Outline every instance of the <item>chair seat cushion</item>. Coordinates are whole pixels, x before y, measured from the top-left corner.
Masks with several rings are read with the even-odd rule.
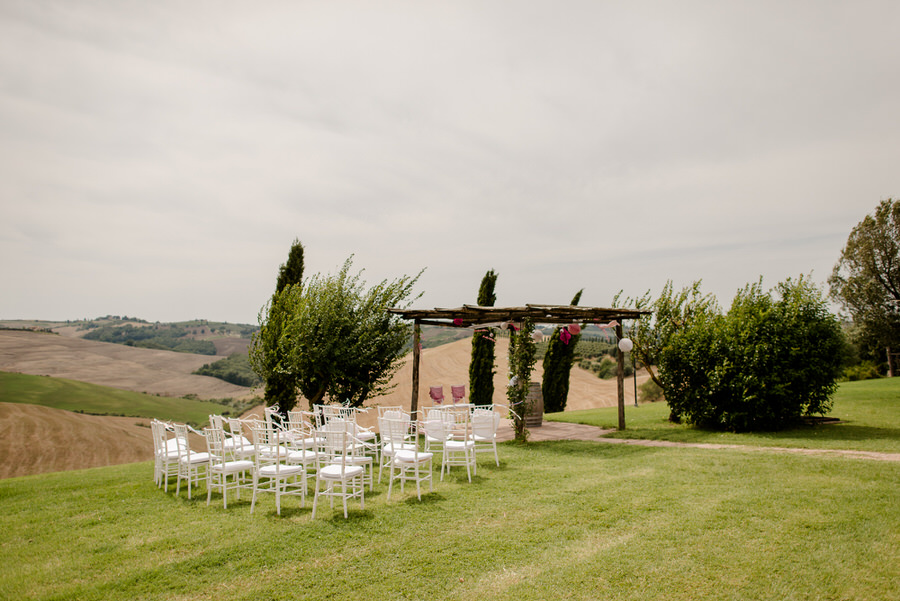
[[[332,464],[322,468],[317,472],[318,476],[328,479],[341,479],[341,466]],[[364,467],[348,465],[344,469],[344,478],[354,478],[364,474]]]
[[[433,454],[429,452],[423,452],[415,453],[414,451],[406,450],[398,450],[394,455],[394,459],[396,462],[407,463],[413,463],[417,462],[421,463],[426,462],[432,459]]]
[[[453,440],[449,440],[444,443],[447,450],[463,450],[474,446],[474,442],[471,440],[461,441]]]
[[[316,451],[305,450],[297,450],[289,452],[287,456],[287,461],[292,462],[315,461],[319,455]]]
[[[407,451],[412,451],[416,450],[416,446],[412,444],[397,444],[389,443],[384,445],[382,452],[385,456],[390,456],[396,452]]]
[[[305,470],[302,465],[292,465],[281,464],[277,465],[268,465],[264,466],[259,469],[259,475],[265,477],[273,477],[277,475],[284,477],[292,476],[302,474]]]
[[[192,452],[189,456],[187,455],[180,457],[179,460],[180,462],[185,464],[208,463],[210,460],[210,455],[205,452],[200,452],[194,453]]]
[[[236,461],[230,461],[219,464],[212,464],[210,469],[215,472],[232,473],[237,473],[252,470],[254,466],[253,462],[248,460],[240,460]]]

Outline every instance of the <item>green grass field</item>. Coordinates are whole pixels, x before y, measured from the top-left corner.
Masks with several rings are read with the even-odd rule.
[[[190,399],[165,397],[127,391],[66,379],[5,372],[0,372],[0,398],[4,402],[23,403],[97,415],[120,415],[178,421],[199,425],[207,424],[210,414],[222,413],[227,409],[218,403]]]
[[[665,403],[643,404],[637,407],[626,405],[626,430],[609,434],[610,437],[694,443],[706,443],[805,448],[838,449],[900,453],[900,378],[841,383],[834,398],[834,409],[828,416],[839,418],[840,423],[818,425],[773,432],[738,434],[706,430],[689,426],[673,424],[668,421],[669,410]],[[617,427],[617,408],[599,409],[550,414],[544,417],[549,420],[588,424],[607,428]]]
[[[0,599],[240,599],[370,599],[541,600],[550,599],[673,600],[898,599],[900,588],[900,463],[843,457],[750,452],[738,449],[661,448],[560,441],[501,446],[501,467],[481,456],[477,477],[469,484],[458,468],[419,503],[409,490],[386,501],[386,482],[367,495],[365,511],[353,503],[348,521],[337,506],[310,520],[310,501],[302,508],[291,498],[277,517],[272,496],[266,494],[250,516],[249,493],[223,510],[219,494],[206,506],[203,486],[194,500],[155,488],[149,463],[0,480]],[[842,387],[834,410],[861,427],[896,431],[892,388],[879,383]],[[640,408],[629,413],[633,430],[664,430],[648,410],[642,426]],[[795,437],[805,446],[832,449],[840,437]],[[769,437],[746,434],[743,444],[758,445]]]

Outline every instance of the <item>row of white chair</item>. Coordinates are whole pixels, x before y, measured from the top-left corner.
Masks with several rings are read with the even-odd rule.
[[[496,431],[501,416],[490,407],[464,411],[462,407],[450,407],[429,411],[422,422],[415,422],[401,407],[379,408],[378,426],[381,437],[379,442],[375,431],[357,425],[358,411],[340,407],[318,406],[314,412],[291,411],[283,419],[276,408],[266,408],[264,420],[240,420],[210,415],[210,426],[201,433],[186,425],[152,420],[155,455],[154,479],[167,490],[169,478],[176,476],[176,495],[185,479],[190,499],[193,486],[206,477],[208,505],[213,491],[221,491],[226,509],[229,490],[239,498],[241,489],[252,489],[251,514],[259,492],[275,492],[277,512],[280,516],[282,495],[299,496],[301,507],[308,492],[308,476],[315,471],[314,519],[319,497],[329,497],[333,508],[335,498],[342,498],[345,519],[348,499],[358,498],[364,509],[364,484],[374,485],[374,461],[379,463],[379,483],[384,467],[389,469],[388,500],[391,495],[394,481],[399,481],[402,493],[406,481],[414,482],[421,500],[421,485],[427,480],[432,491],[432,460],[436,452],[442,453],[441,478],[453,465],[466,466],[469,482],[476,469],[475,452],[493,450],[497,464]],[[203,436],[206,442],[206,452],[191,450],[189,437],[190,432]],[[425,448],[419,449],[420,432]]]

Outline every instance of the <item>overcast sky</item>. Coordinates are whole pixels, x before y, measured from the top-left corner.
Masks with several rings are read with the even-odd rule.
[[[584,305],[609,306],[616,291],[632,296],[698,280],[727,307],[737,289],[762,277],[766,286],[807,273],[823,286],[852,228],[886,198],[900,196],[900,1],[489,1],[170,1],[0,0],[0,319],[77,319],[116,314],[170,322],[197,318],[255,324],[295,237],[306,246],[306,274],[335,272],[350,254],[369,283],[422,271],[417,308],[452,307],[475,302],[481,278],[491,268],[498,272],[497,305],[566,304],[581,287]]]

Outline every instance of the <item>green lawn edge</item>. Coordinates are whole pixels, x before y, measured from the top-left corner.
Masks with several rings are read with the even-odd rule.
[[[735,433],[714,431],[668,422],[669,410],[665,402],[642,404],[636,407],[632,404],[625,407],[626,429],[606,434],[611,438],[653,440],[688,443],[728,444],[775,447],[900,453],[900,378],[881,379],[841,383],[834,396],[834,406],[828,417],[838,418],[839,422],[797,427],[775,432]],[[618,422],[617,407],[544,414],[545,420],[591,425],[615,430]]]

